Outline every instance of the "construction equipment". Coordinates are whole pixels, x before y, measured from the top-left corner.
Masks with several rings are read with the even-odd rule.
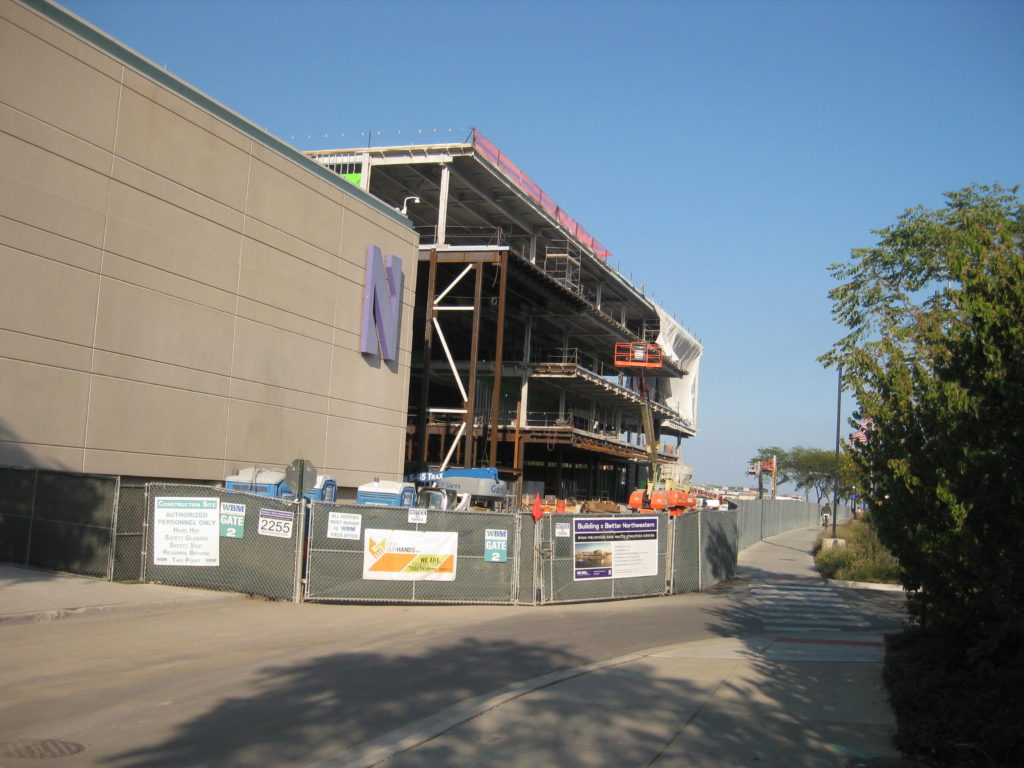
[[[430,503],[417,503],[428,508],[453,509],[448,501],[445,506],[435,507],[430,505],[446,495],[430,492],[443,490],[453,492],[459,500],[454,509],[485,509],[497,511],[507,502],[508,491],[507,482],[499,479],[498,470],[493,467],[477,467],[473,468],[455,468],[438,471],[407,474],[404,480],[427,486],[419,488],[419,498],[430,499]]]
[[[660,369],[663,365],[663,355],[661,347],[657,344],[645,342],[621,342],[615,344],[614,355],[615,367],[636,369],[641,397],[641,415],[646,442],[646,449],[648,456],[648,473],[646,489],[638,489],[631,494],[628,505],[632,509],[649,508],[652,493],[658,488],[660,480],[657,437],[655,434],[652,410],[650,404],[650,395],[644,374],[645,370]]]

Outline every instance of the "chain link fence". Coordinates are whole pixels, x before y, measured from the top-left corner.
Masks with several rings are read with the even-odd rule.
[[[202,486],[152,484],[147,485],[150,519],[143,579],[147,581],[179,586],[238,592],[280,600],[298,599],[297,585],[300,579],[306,519],[295,502]]]
[[[112,579],[119,478],[115,477],[0,466],[0,560],[56,571]]]
[[[316,502],[303,509],[294,502],[200,485],[124,482],[116,477],[0,467],[0,560],[119,581],[145,581],[258,595],[272,599],[380,603],[543,604],[609,600],[698,591],[735,576],[739,551],[761,540],[793,528],[821,524],[818,505],[769,499],[740,502],[735,509],[697,509],[683,514],[547,515],[535,522],[528,512],[452,512]]]
[[[761,540],[795,528],[821,524],[820,510],[818,505],[810,502],[772,499],[756,499],[747,501],[740,501],[737,505],[739,532],[739,548],[743,549]],[[844,507],[840,508],[840,518],[849,517],[849,508]]]
[[[671,518],[670,523],[673,532],[671,593],[675,594],[702,590],[702,560],[700,530],[700,510],[693,510],[676,517]]]
[[[666,594],[670,570],[670,550],[669,519],[666,513],[639,515],[617,515],[608,517],[547,515],[536,524],[534,533],[537,553],[535,565],[537,592],[536,602],[541,604],[606,600]]]
[[[311,513],[305,598],[314,601],[407,603],[511,604],[517,602],[521,585],[519,570],[531,557],[521,557],[522,514],[469,511],[452,512],[358,505],[313,503]]]
[[[706,589],[715,584],[735,577],[739,550],[738,514],[736,510],[722,509],[701,509],[699,513],[701,579],[700,589]]]
[[[112,580],[120,582],[137,582],[143,580],[144,556],[148,526],[148,497],[145,485],[140,483],[129,484],[122,481],[119,485],[116,521],[114,531],[114,542]]]

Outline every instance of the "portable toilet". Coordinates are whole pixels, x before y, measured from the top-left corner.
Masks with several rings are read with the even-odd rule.
[[[317,481],[315,485],[305,496],[308,500],[332,503],[336,501],[337,493],[337,487],[335,477],[328,475],[317,475]]]
[[[295,499],[295,494],[285,481],[285,472],[261,467],[249,467],[225,479],[225,490],[244,492],[256,495],[285,499]],[[335,477],[328,475],[317,475],[316,485],[303,496],[308,500],[313,501],[335,502],[337,494]]]
[[[333,476],[325,475],[317,475],[316,482],[314,486],[302,496],[308,501],[317,502],[328,502],[333,503],[336,498],[336,482]],[[295,494],[286,483],[282,483],[280,487],[282,498],[291,499],[295,499]]]
[[[364,484],[358,487],[357,492],[356,503],[377,506],[402,507],[413,507],[416,502],[416,489],[414,484],[410,482],[384,481],[374,480],[373,482]]]
[[[225,479],[225,490],[235,491],[277,498],[282,498],[287,491],[287,487],[284,482],[285,473],[282,471],[253,466],[245,468],[236,474]]]

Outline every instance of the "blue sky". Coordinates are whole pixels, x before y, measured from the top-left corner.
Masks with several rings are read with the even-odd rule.
[[[830,318],[828,265],[877,240],[873,234],[911,206],[941,207],[943,193],[974,183],[1024,184],[1024,3],[1017,0],[805,0],[457,2],[453,0],[287,0],[67,0],[63,6],[298,149],[363,146],[371,129],[374,145],[465,139],[470,127],[477,127],[610,250],[617,265],[704,342],[698,436],[683,446],[697,481],[742,484],[747,459],[764,445],[834,447],[837,377],[815,361],[841,334]]]

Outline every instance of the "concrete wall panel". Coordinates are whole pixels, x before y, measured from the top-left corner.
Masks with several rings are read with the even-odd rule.
[[[97,349],[183,367],[188,369],[225,375],[230,373],[234,320],[230,313],[203,306],[181,299],[115,280],[105,280],[101,287],[99,306],[97,313],[95,345]],[[126,318],[134,318],[136,322],[126,322]]]
[[[209,131],[131,90],[125,90],[120,105],[115,153],[121,158],[235,210],[244,209],[249,161],[247,154]]]
[[[6,270],[0,293],[0,462],[157,478],[217,480],[249,463],[282,467],[296,458],[309,458],[343,485],[400,477],[402,471],[417,235],[381,203],[331,177],[278,140],[55,7],[38,12],[7,1],[0,4],[0,244]],[[366,252],[372,244],[401,257],[406,278],[399,361],[387,364],[358,352]]]
[[[97,275],[0,245],[0,255],[5,273],[0,282],[0,328],[88,347],[92,344],[98,281]]]
[[[81,448],[85,434],[90,377],[81,372],[0,357],[0,401],[5,405],[0,412],[0,439],[21,443],[22,450],[29,459],[45,454],[45,446]],[[30,433],[34,438],[29,444],[19,438]]]
[[[329,464],[347,472],[357,482],[344,484],[357,486],[363,483],[372,481],[374,476],[378,476],[377,468],[385,466],[396,458],[389,451],[387,446],[394,445],[396,436],[404,437],[404,430],[373,423],[347,420],[343,421],[331,419],[326,448]]]
[[[313,413],[277,407],[261,403],[245,402],[237,399],[232,402],[225,452],[226,460],[240,467],[255,465],[284,467],[297,458],[308,458],[322,471],[329,466],[332,472],[337,469],[336,465],[326,463],[324,449],[327,417],[321,413]]]
[[[328,253],[336,253],[341,239],[341,227],[342,213],[338,206],[318,191],[320,180],[313,178],[308,186],[262,162],[253,162],[246,212],[251,217],[266,225],[296,236],[303,241]],[[266,156],[271,151],[254,148],[254,155]]]
[[[309,263],[289,253],[280,251],[248,238],[242,246],[241,271],[238,289],[240,295],[264,305],[275,307],[298,318],[304,318],[325,326],[315,334],[329,342],[330,337],[327,331],[334,322],[335,312],[334,286],[336,279],[332,272]]]
[[[88,373],[93,360],[93,351],[90,346],[64,342],[52,339],[42,338],[38,336],[0,329],[0,349],[8,360],[35,364],[68,370]],[[7,402],[15,402],[17,392],[12,388],[6,393],[13,399]],[[5,410],[0,407],[0,419]]]
[[[252,139],[241,132],[238,128],[228,124],[202,107],[182,97],[181,91],[190,91],[191,87],[165,71],[169,78],[173,78],[175,87],[169,90],[166,84],[156,82],[151,78],[130,68],[126,68],[123,73],[122,80],[124,88],[138,94],[141,98],[167,110],[195,125],[203,131],[243,152],[248,155],[252,148]]]
[[[326,396],[328,392],[331,352],[331,347],[328,343],[297,334],[239,319],[236,326],[234,344],[235,353],[231,371],[234,378],[246,381]]]
[[[0,32],[0,99],[10,106],[108,151],[113,149],[116,113],[120,87],[116,74],[121,69],[102,56],[97,56],[69,35],[62,33],[15,7],[4,7]],[[95,67],[102,61],[107,61],[102,70]],[[50,37],[49,41],[40,39],[39,35]]]
[[[222,397],[229,397],[231,382],[229,376],[129,355],[97,350],[92,363],[92,370],[96,375],[122,379]]]
[[[0,133],[0,213],[10,219],[96,247],[102,246],[104,222],[103,211],[109,183],[107,178],[73,162],[4,133]]]
[[[19,112],[14,108],[0,102],[0,131],[54,155],[74,162],[99,174],[108,175],[110,171],[112,156],[108,150],[101,148],[33,116]]]
[[[228,400],[210,395],[123,379],[94,376],[90,398],[87,447],[92,450],[210,459],[222,457]]]
[[[12,219],[0,217],[0,242],[11,249],[90,272],[99,273],[102,260],[102,252],[100,248],[34,227]],[[2,206],[2,192],[0,192],[0,206]]]
[[[175,182],[148,169],[115,157],[113,163],[112,177],[124,185],[151,197],[160,202],[189,213],[201,220],[217,225],[235,233],[242,233],[244,216],[242,212]]]
[[[200,283],[208,283],[223,290],[234,292],[237,287],[236,272],[241,239],[239,233],[223,225],[124,184],[116,183],[111,185],[109,207],[110,250],[150,263]]]

